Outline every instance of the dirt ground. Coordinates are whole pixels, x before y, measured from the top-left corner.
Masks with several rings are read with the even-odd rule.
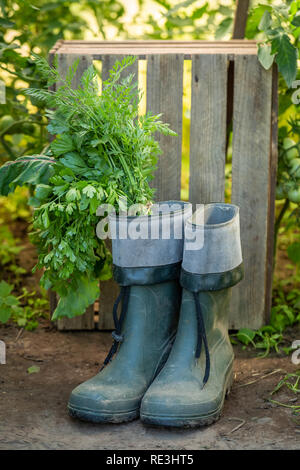
[[[269,402],[270,394],[280,379],[288,372],[295,372],[298,367],[291,362],[291,357],[280,357],[273,355],[263,359],[255,357],[253,351],[243,351],[239,346],[235,346],[235,380],[231,393],[226,401],[221,420],[209,427],[191,430],[172,430],[165,428],[146,427],[138,420],[130,423],[118,425],[97,425],[76,421],[68,416],[66,409],[69,394],[76,385],[89,378],[97,372],[111,344],[111,336],[109,332],[59,332],[45,320],[36,331],[30,332],[25,331],[16,341],[18,330],[12,326],[0,326],[0,338],[7,344],[7,363],[0,366],[0,449],[87,449],[128,450],[132,449],[163,450],[230,449],[300,449],[300,415],[295,416],[290,408],[281,407]],[[275,395],[274,399],[289,404],[299,404],[294,394],[286,389]],[[290,332],[290,339],[300,339],[300,331],[298,327]],[[39,372],[30,374],[26,371],[32,366],[39,366]]]

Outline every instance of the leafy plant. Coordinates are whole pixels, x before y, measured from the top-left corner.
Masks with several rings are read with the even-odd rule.
[[[272,396],[280,391],[284,387],[285,387],[296,395],[300,392],[300,369],[294,373],[289,373],[284,376],[279,382],[276,386],[271,393],[271,397]],[[285,407],[286,408],[290,408],[295,414],[300,413],[300,404],[293,405],[277,401],[273,399],[269,399],[270,402],[279,406]]]
[[[273,350],[278,353],[282,351],[288,355],[290,352],[290,348],[283,347],[279,347],[284,339],[283,334],[286,328],[300,322],[300,290],[296,288],[286,293],[281,289],[277,290],[277,295],[274,300],[274,305],[271,311],[270,324],[262,327],[258,330],[254,330],[247,328],[242,328],[235,334],[231,335],[232,342],[236,343],[235,338],[246,347],[247,346],[252,345],[255,349],[264,350],[258,354],[261,357],[265,357]]]
[[[240,343],[242,343],[245,347],[251,344],[255,349],[261,349],[265,351],[258,354],[261,357],[266,357],[273,348],[278,354],[279,350],[279,345],[282,340],[282,334],[277,332],[277,330],[272,325],[268,325],[263,327],[256,331],[251,329],[245,328],[240,329],[237,334],[231,334],[231,342],[236,343],[233,337],[236,337]]]
[[[35,329],[38,325],[38,319],[41,317],[46,317],[45,309],[48,305],[48,301],[46,298],[36,297],[36,291],[30,292],[25,288],[22,288],[22,294],[18,296],[11,294],[14,289],[14,285],[9,284],[4,281],[0,281],[0,323],[6,323],[10,320],[17,324],[18,326],[30,331]]]
[[[0,106],[0,160],[5,161],[16,158],[29,153],[40,153],[47,142],[46,122],[44,106],[25,94],[25,87],[29,85],[41,88],[45,85],[45,79],[40,76],[35,63],[31,58],[31,52],[37,52],[46,58],[52,46],[60,39],[80,39],[87,30],[93,37],[106,39],[108,28],[113,28],[116,34],[122,34],[125,30],[125,24],[123,18],[125,11],[123,4],[117,0],[81,0],[80,2],[72,0],[23,0],[17,2],[13,0],[0,1],[0,79],[4,81],[6,86],[6,102]]]
[[[279,71],[283,76],[288,87],[292,87],[291,86],[296,77],[297,71],[297,64],[298,52],[297,47],[290,39],[297,40],[300,32],[300,19],[299,10],[300,2],[297,0],[285,3],[268,5],[260,4],[257,11],[262,14],[259,24],[259,30],[265,32],[266,40],[258,45],[258,57],[261,63],[266,69],[270,68],[274,61],[277,63]]]
[[[140,94],[132,74],[123,80],[121,76],[124,69],[133,64],[135,57],[126,57],[122,63],[117,62],[111,71],[108,79],[103,84],[102,95],[98,89],[96,71],[92,66],[86,70],[77,89],[73,89],[71,85],[77,69],[78,61],[70,67],[65,80],[60,76],[57,66],[51,68],[46,60],[36,56],[35,60],[41,77],[47,80],[47,87],[57,83],[56,91],[45,89],[29,89],[26,94],[52,108],[46,113],[50,119],[48,130],[57,135],[44,155],[21,158],[3,165],[0,170],[0,189],[5,195],[17,185],[29,184],[35,188],[29,203],[35,207],[32,240],[38,246],[39,258],[36,268],[44,268],[41,282],[44,288],[56,290],[60,298],[52,319],[64,316],[72,317],[81,314],[99,296],[99,280],[109,276],[110,257],[103,241],[97,239],[95,229],[98,219],[95,212],[100,204],[112,204],[118,212],[120,199],[126,198],[129,204],[147,204],[153,200],[154,189],[149,186],[160,151],[158,143],[152,136],[156,131],[169,135],[177,135],[159,120],[160,115],[154,116],[149,113],[144,116],[137,115]]]
[[[0,281],[0,321],[5,324],[13,315],[17,315],[21,313],[20,303],[19,299],[11,294],[14,286],[9,284],[4,281]]]
[[[152,9],[147,18],[147,28],[143,36],[152,39],[208,39],[209,36],[219,39],[231,30],[233,23],[233,10],[232,5],[228,5],[228,2],[220,2],[216,5],[209,2],[203,2],[199,5],[200,2],[193,0],[185,0],[178,2],[167,0],[155,0],[154,3],[157,9]]]
[[[40,297],[36,295],[36,291],[29,292],[24,286],[22,289],[22,294],[18,298],[22,304],[22,309],[16,312],[14,310],[11,316],[11,320],[15,323],[20,327],[25,328],[25,330],[31,331],[37,328],[39,323],[39,318],[49,318],[47,313],[49,306],[49,302],[46,295]]]

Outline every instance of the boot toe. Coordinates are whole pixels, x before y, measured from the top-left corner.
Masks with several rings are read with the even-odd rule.
[[[180,383],[159,384],[159,382],[150,387],[146,393],[142,401],[140,416],[142,421],[145,423],[165,426],[190,427],[208,424],[216,420],[219,416],[222,408],[223,400],[222,393],[213,385],[203,387],[198,381],[192,380],[189,382],[185,381]]]
[[[69,414],[74,417],[84,420],[96,422],[117,422],[128,421],[138,417],[140,404],[142,396],[137,394],[125,384],[116,384],[98,383],[92,379],[76,387],[71,393],[68,405]]]

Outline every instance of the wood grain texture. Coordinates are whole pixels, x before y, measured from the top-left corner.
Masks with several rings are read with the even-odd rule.
[[[168,123],[171,129],[177,132],[178,136],[164,136],[160,134],[156,137],[160,145],[162,152],[159,158],[158,168],[155,174],[155,178],[151,183],[153,187],[157,189],[155,196],[157,201],[170,200],[176,200],[180,199],[181,182],[181,164],[182,142],[182,110],[183,88],[183,54],[166,54],[164,55],[152,55],[147,57],[147,111],[151,111],[154,114],[162,114],[162,121]]]
[[[194,55],[192,61],[192,92],[191,115],[190,146],[190,189],[189,198],[193,205],[203,203],[224,201],[225,181],[225,154],[226,132],[226,106],[227,84],[227,55]]]
[[[109,280],[100,282],[100,288],[99,311],[99,318],[97,326],[99,330],[111,330],[115,329],[113,317],[113,307],[116,300],[118,296],[120,291],[120,286],[112,279]],[[107,249],[112,253],[112,242],[109,238],[105,242]]]
[[[148,54],[184,54],[184,59],[190,59],[193,54],[200,54],[204,53],[229,54],[233,59],[235,55],[247,53],[256,55],[257,51],[256,42],[252,40],[210,41],[195,40],[193,41],[170,41],[166,40],[160,41],[156,40],[144,41],[126,40],[128,41],[97,41],[65,40],[56,44],[50,52],[52,53],[85,54],[92,55],[93,59],[101,60],[105,56],[121,54],[137,55],[144,60]]]
[[[241,237],[245,271],[245,279],[233,289],[231,308],[230,328],[237,328],[244,327],[259,328],[265,323],[266,315],[267,280],[268,274],[268,237],[270,237],[269,225],[270,209],[270,185],[275,183],[271,181],[270,172],[272,82],[272,70],[266,71],[259,63],[257,57],[247,56],[236,57],[234,73],[233,151],[232,174],[232,202],[240,207]]]
[[[100,287],[99,311],[98,330],[114,330],[115,328],[113,317],[113,306],[120,292],[120,288],[118,284],[112,279],[100,282]]]
[[[80,316],[72,318],[62,318],[57,321],[57,327],[59,331],[68,330],[95,330],[94,313],[94,305],[92,305],[87,308],[86,313]]]
[[[83,73],[92,63],[92,59],[90,56],[82,55],[77,56],[65,54],[58,54],[58,64],[59,70],[62,76],[65,76],[69,67],[73,64],[74,60],[79,59],[79,62],[76,74],[73,80],[72,84],[75,88],[79,85],[81,77]],[[58,330],[93,330],[95,326],[94,323],[94,306],[90,306],[87,310],[85,314],[81,315],[81,316],[70,319],[66,317],[58,320],[57,325]]]

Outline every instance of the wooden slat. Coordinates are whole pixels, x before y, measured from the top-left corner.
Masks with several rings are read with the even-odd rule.
[[[95,326],[94,319],[94,306],[92,305],[85,311],[87,312],[83,315],[69,319],[70,318],[62,318],[57,321],[57,326],[58,330],[62,331],[65,330],[94,330]]]
[[[118,296],[120,291],[118,284],[112,279],[107,281],[102,281],[100,284],[100,290],[99,311],[98,330],[111,330],[115,329],[112,312],[114,303]]]
[[[190,147],[190,201],[194,204],[214,202],[220,202],[224,200],[225,182],[225,154],[226,132],[226,105],[227,83],[227,57],[223,55],[194,55],[192,62],[192,93],[191,116]]]
[[[266,319],[266,303],[268,279],[268,239],[270,235],[269,224],[274,222],[269,220],[270,214],[270,185],[275,183],[270,180],[271,138],[272,70],[266,71],[259,63],[257,57],[245,56],[236,57],[234,72],[234,99],[233,132],[232,194],[232,202],[240,206],[241,235],[245,272],[245,278],[239,285],[234,288],[232,297],[230,326],[235,328],[246,327],[257,328],[263,325]]]
[[[235,46],[239,46],[256,44],[255,40],[234,39],[226,41],[220,40],[213,40],[209,41],[203,40],[193,40],[191,41],[187,40],[185,41],[175,40],[124,40],[120,41],[116,40],[78,40],[60,40],[56,43],[73,44],[84,46],[85,45],[92,45],[99,46],[108,44],[115,45],[153,46],[154,45],[160,47],[170,46],[177,45],[175,46],[188,45],[194,47],[202,46],[207,47],[215,46],[216,45],[222,47]]]
[[[159,165],[152,183],[153,187],[157,188],[156,196],[156,200],[176,200],[180,199],[181,180],[181,159],[182,137],[182,109],[183,87],[183,54],[167,54],[163,55],[154,55],[148,56],[147,67],[147,111],[151,111],[154,114],[162,113],[162,120],[170,125],[170,128],[178,133],[178,137],[158,135],[157,139],[160,144],[162,151],[159,161]]]
[[[106,53],[107,48],[114,54],[119,54],[122,49],[122,53],[131,54],[135,51],[139,51],[145,53],[160,53],[158,52],[166,53],[171,52],[179,53],[183,51],[196,53],[200,53],[204,51],[214,51],[218,49],[220,54],[222,51],[235,52],[239,54],[241,49],[248,50],[252,50],[256,53],[256,41],[252,40],[211,41],[204,41],[200,40],[190,41],[158,41],[160,40],[140,41],[131,40],[125,41],[91,41],[65,40],[60,42],[60,44],[57,43],[51,51],[52,53],[55,49],[60,52],[65,49],[79,51],[81,49],[89,49],[90,52]]]
[[[257,53],[256,49],[240,49],[232,50],[216,48],[214,49],[207,49],[201,48],[193,50],[190,48],[179,50],[176,48],[160,49],[156,48],[141,50],[143,49],[129,48],[121,50],[127,55],[133,55],[142,60],[146,60],[151,55],[179,54],[183,54],[183,58],[187,60],[191,60],[194,54],[222,54],[227,55],[230,60],[235,60],[236,56],[247,54],[248,55],[256,55]],[[117,51],[120,52],[120,49],[112,48],[105,48],[101,53],[96,50],[94,51],[89,48],[83,49],[73,48],[64,48],[58,53],[67,53],[73,55],[78,55],[79,51],[81,54],[90,55],[95,60],[103,60],[106,56],[115,55]]]
[[[56,44],[51,51],[52,54],[57,53],[80,54],[91,55],[94,60],[103,60],[107,55],[124,54],[136,55],[141,59],[145,59],[147,55],[156,54],[156,55],[165,54],[184,54],[184,59],[190,59],[195,54],[214,54],[228,54],[230,59],[234,60],[235,55],[244,54],[257,54],[256,42],[252,40],[210,41],[165,41],[154,40],[146,41],[136,41],[132,40],[122,41],[89,41],[73,40],[69,41],[65,40]]]
[[[64,77],[67,72],[70,65],[72,65],[75,59],[79,58],[79,62],[76,74],[73,81],[72,85],[75,87],[79,85],[82,74],[87,67],[92,64],[92,59],[88,56],[81,55],[73,56],[75,55],[70,55],[58,54],[58,65],[60,73]],[[94,307],[92,306],[87,309],[85,314],[78,317],[72,319],[66,318],[59,319],[57,323],[58,330],[90,330],[94,329]]]

